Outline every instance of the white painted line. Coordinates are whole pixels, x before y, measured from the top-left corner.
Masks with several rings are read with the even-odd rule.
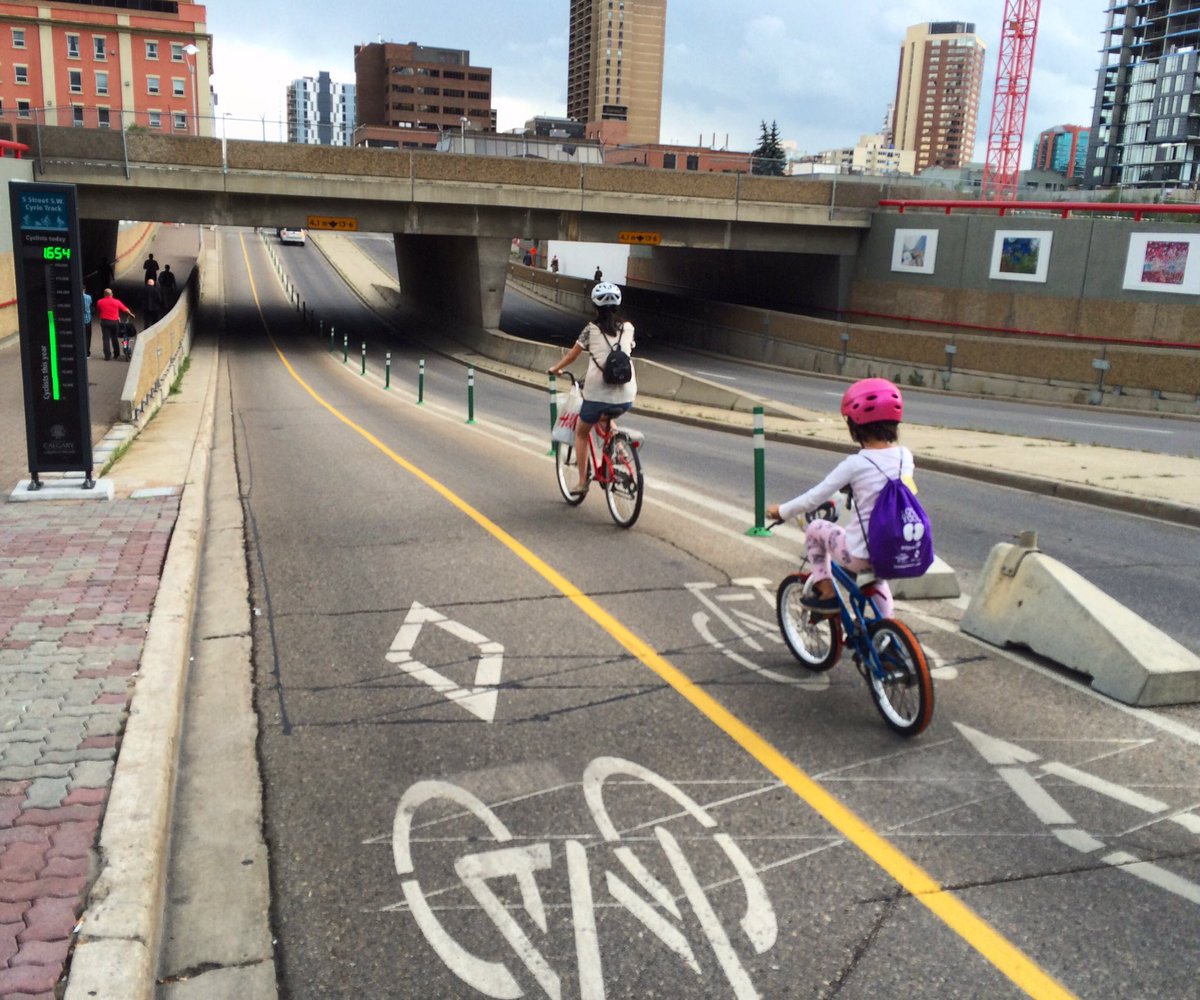
[[[1043,765],[1043,772],[1062,777],[1076,784],[1148,813],[1156,813],[1164,811],[1168,808],[1167,804],[1122,786],[1056,761],[1050,761]]]
[[[1136,426],[1099,423],[1092,421],[1084,421],[1059,418],[1046,418],[1044,422],[1049,423],[1094,428],[1100,428],[1151,434],[1172,436],[1176,433],[1172,430],[1168,430]]]
[[[1190,832],[1200,835],[1200,817],[1191,812],[1184,812],[1166,818],[1182,826]]]
[[[984,733],[960,723],[955,722],[955,726],[959,731],[984,758],[987,762],[995,766],[1003,766],[1034,762],[1040,759],[1038,755],[1024,748]]]
[[[738,380],[736,376],[725,375],[704,370],[698,369],[694,370],[694,374],[704,377],[733,382]]]
[[[1060,828],[1052,831],[1057,839],[1064,844],[1082,853],[1092,853],[1107,846],[1080,828],[1070,828],[1064,829]]]
[[[1136,876],[1156,886],[1181,897],[1200,906],[1200,886],[1151,863],[1140,861],[1136,856],[1123,852],[1115,852],[1102,858],[1104,862]]]
[[[1010,767],[999,767],[997,771],[1001,777],[1044,825],[1063,825],[1074,824],[1074,819],[1024,768]]]

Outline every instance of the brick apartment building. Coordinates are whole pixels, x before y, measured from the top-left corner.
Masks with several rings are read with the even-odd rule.
[[[443,134],[470,131],[496,132],[497,112],[492,106],[492,68],[471,65],[469,51],[425,46],[414,43],[374,43],[355,46],[356,110],[355,145],[434,149]]]
[[[75,3],[40,0],[9,0],[0,3],[0,126],[29,122],[64,126],[120,128],[136,125],[152,131],[173,134],[213,135],[213,110],[210,86],[212,48],[204,5],[170,0],[118,0]]]

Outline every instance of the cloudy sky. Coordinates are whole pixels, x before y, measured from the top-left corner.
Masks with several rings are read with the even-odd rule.
[[[668,0],[661,141],[712,145],[745,151],[757,144],[760,121],[778,121],[781,137],[804,152],[854,144],[860,134],[878,131],[895,88],[900,43],[908,25],[933,20],[973,21],[988,47],[976,158],[984,157],[1005,0]],[[209,0],[207,8],[213,41],[214,88],[233,137],[281,139],[287,82],[327,70],[338,82],[353,82],[353,46],[378,40],[468,49],[474,64],[493,68],[493,98],[502,132],[520,126],[534,114],[565,114],[569,0],[356,0],[350,3],[308,0]],[[1066,123],[1090,124],[1106,0],[1053,0],[1043,3],[1022,161],[1028,164],[1032,140],[1044,128]]]

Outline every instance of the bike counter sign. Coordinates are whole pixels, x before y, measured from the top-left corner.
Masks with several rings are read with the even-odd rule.
[[[39,472],[83,471],[85,489],[93,486],[93,465],[82,300],[83,285],[75,190],[73,186],[12,181],[9,186],[26,416],[26,430],[31,489],[40,488]]]

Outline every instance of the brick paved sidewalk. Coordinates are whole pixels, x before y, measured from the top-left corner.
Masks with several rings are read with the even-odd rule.
[[[0,998],[50,1000],[66,966],[76,924],[94,871],[93,856],[149,620],[179,504],[177,495],[104,503],[0,504],[0,962]]]

